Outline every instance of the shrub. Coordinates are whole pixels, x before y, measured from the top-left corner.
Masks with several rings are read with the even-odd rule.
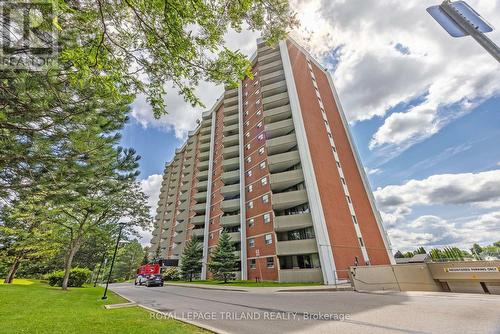
[[[180,274],[178,269],[176,268],[168,268],[164,273],[163,279],[166,281],[175,281],[180,280]]]
[[[73,268],[70,273],[68,284],[69,287],[82,287],[84,283],[90,279],[91,273],[90,269],[84,268]],[[48,275],[47,280],[48,278],[49,285],[54,286],[62,286],[63,279],[64,275],[64,270],[59,270]]]

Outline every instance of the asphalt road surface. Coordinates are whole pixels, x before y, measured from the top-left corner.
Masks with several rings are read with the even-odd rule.
[[[277,334],[288,333],[422,333],[461,333],[489,333],[500,334],[500,296],[453,294],[419,295],[358,293],[349,291],[325,292],[278,292],[270,293],[225,291],[171,286],[146,288],[125,283],[111,285],[110,289],[135,302],[162,312],[156,319],[150,315],[152,321],[165,317],[175,316],[200,323],[225,333]]]

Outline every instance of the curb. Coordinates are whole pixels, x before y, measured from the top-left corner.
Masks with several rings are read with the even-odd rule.
[[[171,320],[172,319],[188,324],[189,324],[208,331],[218,334],[231,334],[231,333],[218,329],[215,328],[211,326],[200,323],[195,321],[183,319],[176,316],[171,316]],[[140,304],[135,304],[139,307],[148,311],[163,315],[164,313],[147,306]],[[131,298],[126,297],[116,291],[110,290],[114,293],[124,299],[132,303],[136,302],[130,299]]]
[[[354,291],[352,287],[347,287],[345,288],[333,288],[313,289],[296,289],[280,290],[274,291],[279,293],[296,292],[330,292],[349,291]]]
[[[249,292],[248,290],[231,288],[220,288],[216,287],[200,286],[193,284],[192,285],[186,284],[178,284],[168,283],[164,283],[165,286],[173,286],[180,287],[193,288],[209,290],[227,291],[238,292]]]

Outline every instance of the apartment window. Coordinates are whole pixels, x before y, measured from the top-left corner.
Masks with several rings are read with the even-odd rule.
[[[351,199],[350,196],[346,196],[346,199],[348,203],[351,203]]]
[[[258,137],[258,140],[263,140],[264,138],[264,134],[260,134]]]
[[[251,144],[247,144],[246,147],[247,150],[250,150],[251,146]]]
[[[245,116],[248,116],[249,112],[247,109],[245,112]]]
[[[248,92],[245,92],[244,96],[245,94],[245,97],[248,96]]]
[[[262,110],[258,110],[256,114],[259,116],[262,114]]]
[[[272,257],[268,257],[267,256],[266,261],[267,268],[274,268],[274,258]]]
[[[261,149],[260,147],[258,151],[260,155],[264,154],[264,149],[265,151],[264,147],[261,147]]]
[[[340,162],[338,161],[336,161],[336,164],[338,168],[341,168]]]
[[[245,101],[244,105],[247,106],[248,105],[248,101]]]
[[[262,186],[268,185],[267,184],[267,177],[265,177],[261,179],[261,182]]]
[[[272,234],[266,234],[265,237],[265,244],[267,245],[272,244],[273,240],[272,239]]]
[[[264,203],[268,203],[269,201],[269,195],[265,194],[267,195],[262,196],[262,202]]]
[[[257,77],[258,73],[257,71],[253,73],[254,79]]]
[[[362,247],[364,247],[364,243],[361,237],[358,238],[358,239],[361,246]]]
[[[247,207],[248,209],[252,209],[253,207],[253,201],[249,201],[248,203],[247,201]]]
[[[249,177],[253,176],[252,175],[252,171],[250,170],[246,172],[246,175]]]
[[[260,105],[261,100],[259,98],[256,102],[256,105]]]
[[[342,177],[340,178],[343,185],[346,185],[345,179]]]
[[[353,222],[356,224],[358,224],[356,216],[352,215]]]
[[[335,152],[337,152],[335,145],[334,147],[333,145],[332,150]]]
[[[251,156],[250,156],[246,158],[247,163],[251,163],[252,159]]]
[[[250,132],[247,132],[245,135],[245,137],[249,138],[250,136]]]
[[[252,192],[253,190],[253,185],[249,185],[247,189],[248,189],[248,192]]]
[[[244,87],[247,87],[249,85],[246,83],[245,82]]]
[[[250,269],[256,269],[256,259],[250,259],[249,265]]]
[[[255,96],[256,95],[260,93],[260,91],[258,88],[255,92]]]
[[[265,215],[264,213],[263,220],[264,218],[264,223],[266,223],[266,224],[270,222],[271,219],[270,214],[271,213],[266,213]]]
[[[248,120],[245,124],[246,128],[247,127],[249,126],[249,122]]]
[[[249,220],[248,218],[248,227],[253,227],[254,225],[254,218],[250,218]]]
[[[262,122],[260,122],[257,124],[257,128],[261,128],[262,126]]]
[[[257,86],[258,82],[259,81],[255,81],[253,84],[253,86]]]
[[[266,162],[264,161],[262,162],[261,162],[259,166],[260,166],[260,169],[265,169],[266,167]]]
[[[213,239],[213,233],[210,233],[210,239]]]
[[[255,239],[253,238],[249,238],[251,239],[248,239],[249,248],[251,248],[255,247]]]

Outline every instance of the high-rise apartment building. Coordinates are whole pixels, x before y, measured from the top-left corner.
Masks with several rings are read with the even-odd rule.
[[[152,242],[152,253],[159,251],[162,258],[173,259],[180,258],[185,242],[197,237],[204,244],[202,279],[207,277],[206,263],[223,230],[229,232],[241,264],[238,272],[239,278],[285,281],[321,281],[328,285],[347,276],[347,268],[355,264],[364,265],[388,264],[393,262],[391,249],[362,166],[357,154],[331,78],[327,71],[290,38],[273,49],[260,42],[253,58],[253,77],[243,80],[239,88],[226,90],[210,111],[203,113],[199,127],[190,133],[186,143],[176,151],[175,158],[165,168]]]

